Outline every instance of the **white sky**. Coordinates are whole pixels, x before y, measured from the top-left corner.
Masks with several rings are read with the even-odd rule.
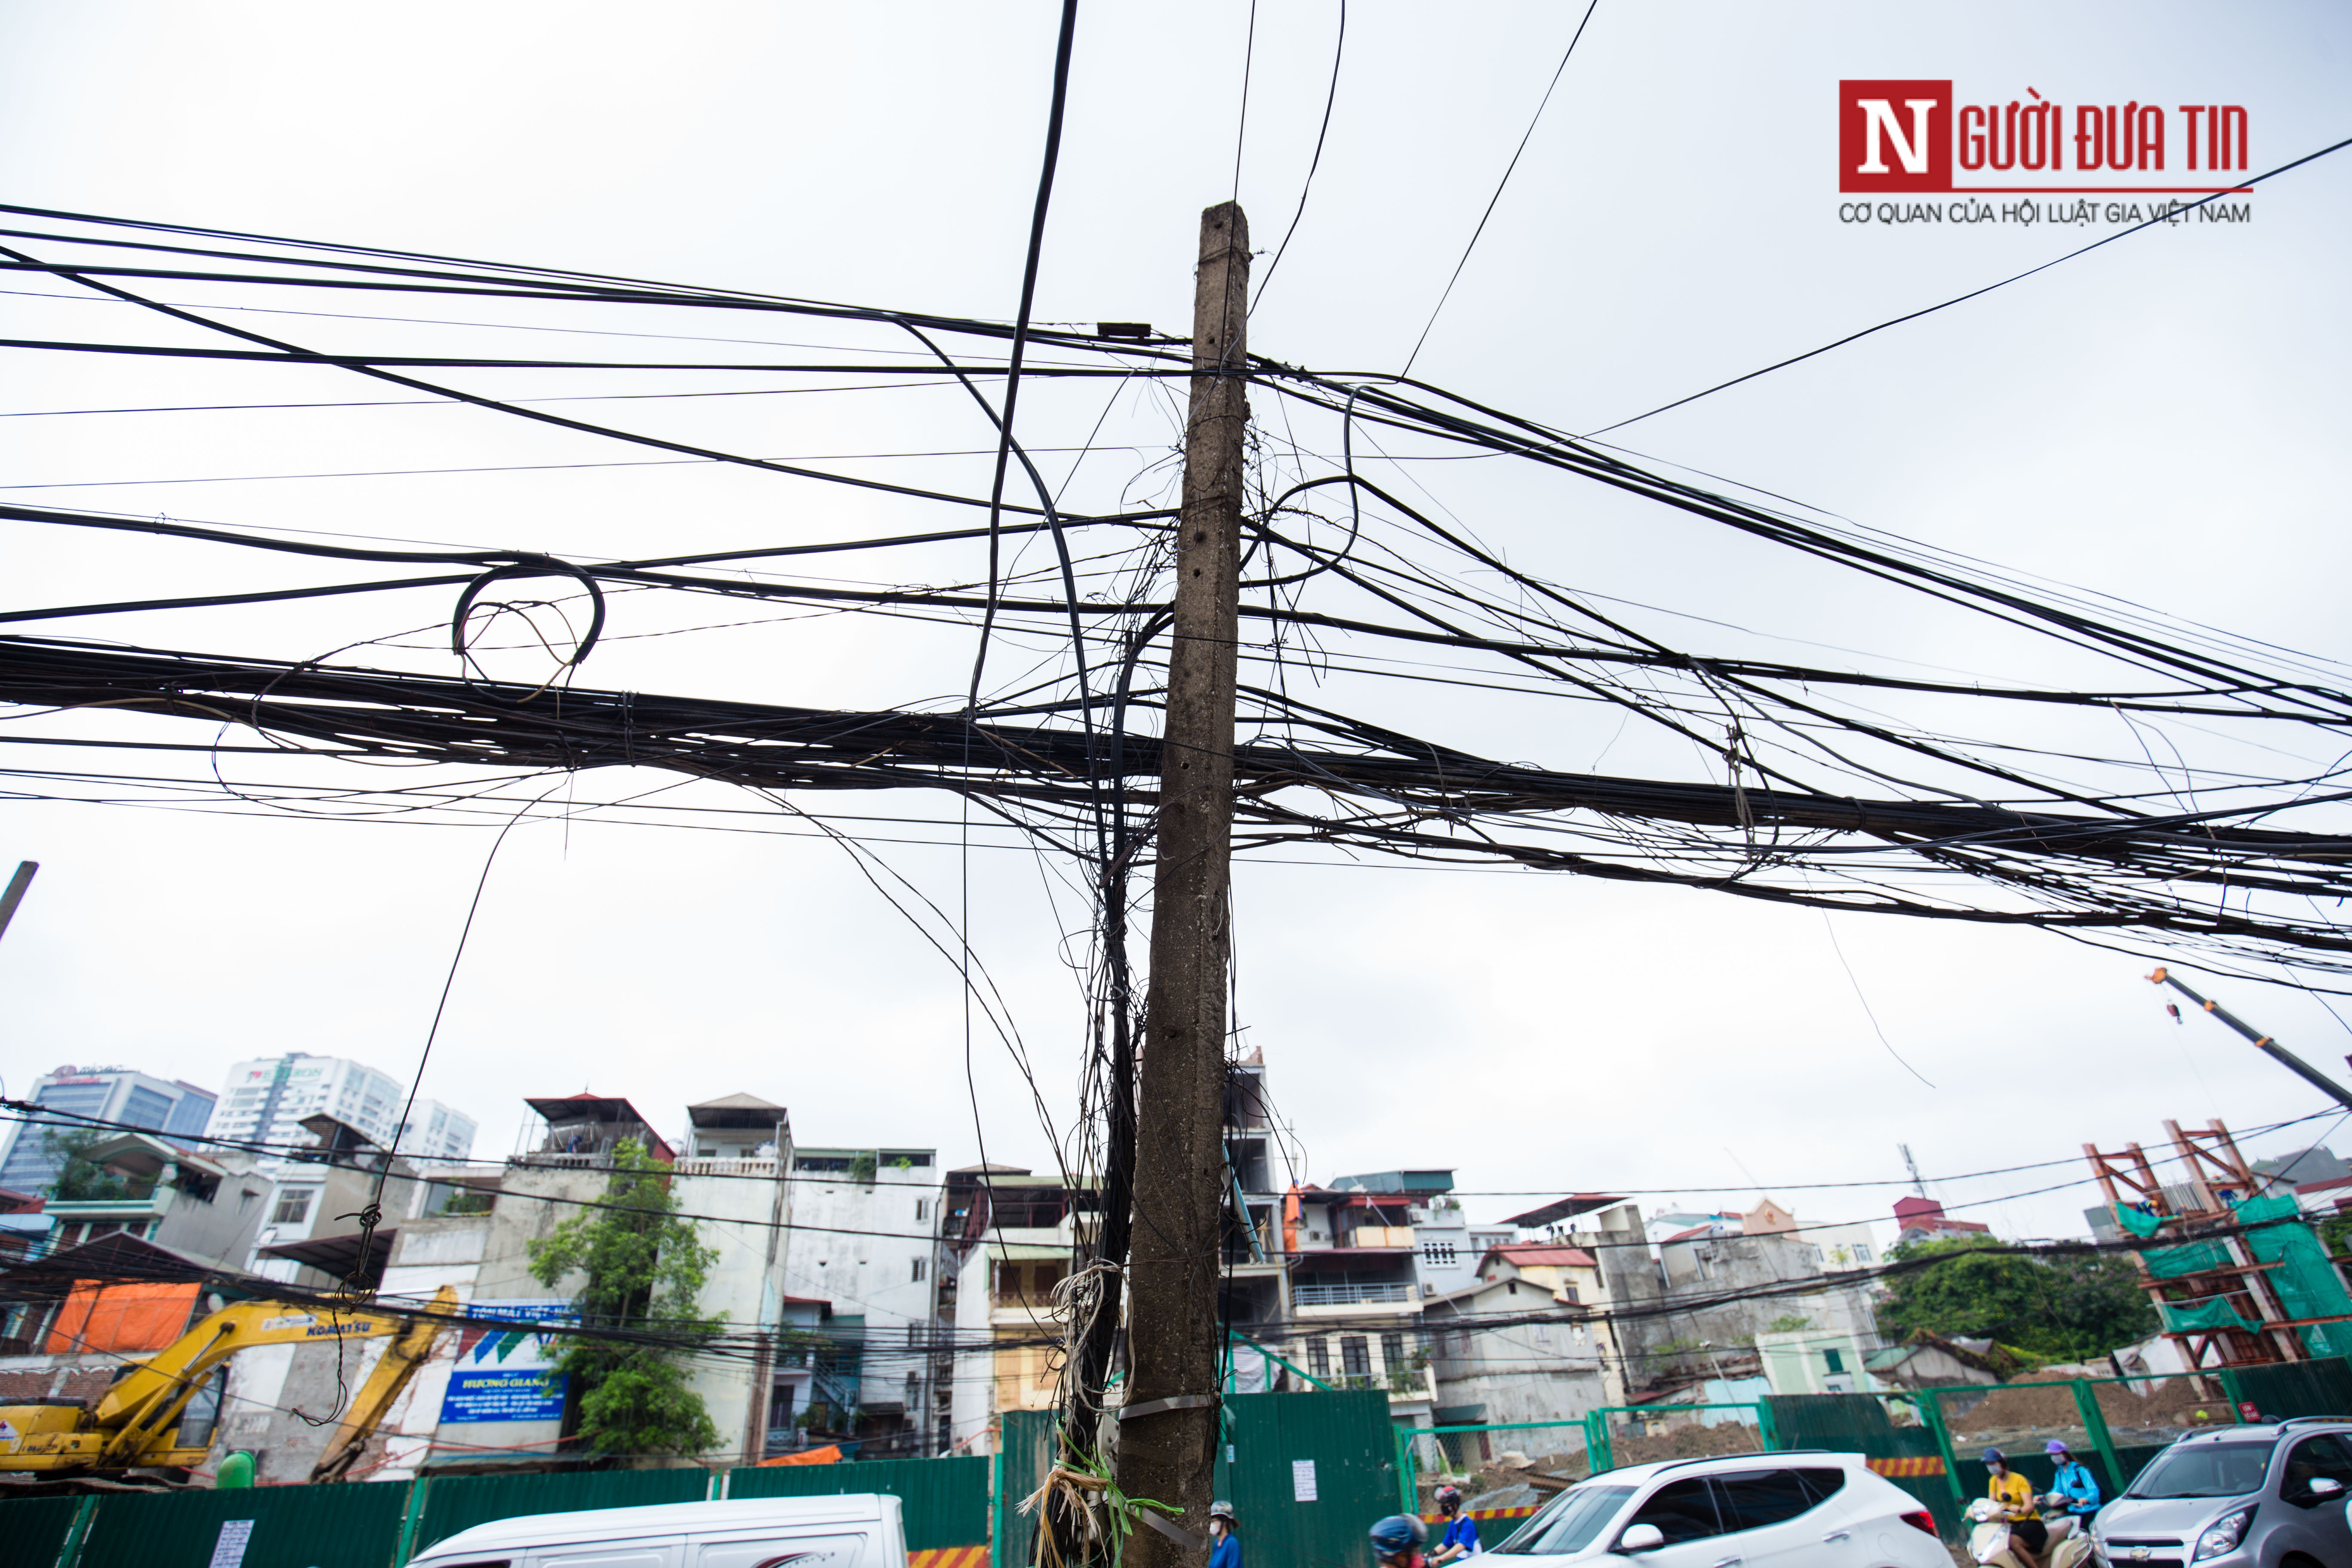
[[[2010,1234],[2079,1233],[2081,1179],[2081,1143],[2161,1142],[2163,1118],[2254,1127],[2320,1110],[2319,1098],[2205,1018],[2175,1028],[2133,960],[2036,933],[1841,917],[1836,940],[1906,1072],[1879,1043],[1817,912],[1533,874],[1245,863],[1236,873],[1242,1015],[1313,1174],[1452,1164],[1473,1193],[1671,1188],[1744,1207],[1762,1183],[1807,1224],[1884,1215],[1895,1189],[1809,1193],[1797,1184],[1896,1177],[1906,1141],[1930,1176],[2069,1158],[2053,1170],[1937,1188]],[[8,202],[1003,319],[1014,310],[1046,102],[1055,6],[42,5],[0,3],[0,191]],[[2061,254],[2091,236],[2017,226],[1853,228],[1836,221],[1834,85],[1845,77],[1954,77],[1965,97],[2245,103],[2258,170],[2347,135],[2352,15],[2339,6],[1601,5],[1415,373],[1489,404],[1587,430]],[[2348,153],[2263,186],[2251,225],[2158,231],[1613,437],[1642,452],[1795,496],[1856,521],[2328,657],[2345,658]],[[955,975],[824,841],[580,823],[518,829],[495,868],[423,1090],[483,1120],[478,1154],[511,1148],[530,1093],[619,1092],[670,1127],[686,1102],[742,1089],[788,1103],[803,1142],[936,1144],[948,1164],[978,1159]],[[489,833],[5,800],[0,857],[45,866],[0,954],[0,1072],[14,1093],[55,1062],[106,1060],[212,1084],[233,1059],[299,1047],[412,1072]],[[656,456],[457,408],[0,419],[1,499],[206,521],[615,556],[959,525],[933,510],[739,471],[676,467],[191,484],[198,477],[632,460]],[[1297,238],[1251,327],[1255,350],[1319,369],[1396,370],[1408,353],[1557,63],[1580,6],[1450,11],[1357,3],[1328,143]],[[1245,5],[1087,7],[1035,316],[1185,326],[1199,209],[1233,193]],[[1519,564],[1580,587],[1823,643],[2014,676],[2024,656],[1675,516],[1475,462],[1414,475]],[[738,602],[622,599],[586,684],[824,706],[930,700],[961,689],[970,634],[885,622],[646,635],[754,616]],[[931,394],[588,406],[595,416],[777,456],[983,447],[971,405]],[[4,524],[12,606],[333,581],[313,564],[146,539]],[[982,849],[970,884],[978,947],[1013,1002],[1054,1114],[1072,1105],[1081,1016],[1034,860]],[[1238,190],[1264,248],[1288,225],[1324,104],[1336,7],[1262,5]],[[341,373],[12,353],[0,411],[391,396]],[[287,658],[446,620],[435,592],[56,624],[55,633]],[[1442,700],[1415,689],[1381,710],[1401,728],[1559,767],[1691,769],[1595,714]],[[229,318],[309,343],[554,356],[718,348],[257,316]],[[0,297],[0,336],[203,342],[123,306]],[[990,1159],[1048,1162],[1025,1089],[984,1036],[971,1063]],[[1167,421],[1130,399],[1077,479],[1072,504],[1105,508],[1168,441]],[[2326,1068],[2352,1038],[2306,994],[2230,981],[2223,999]],[[1022,433],[1040,447],[1076,447],[1103,405],[1100,386],[1025,388]],[[961,896],[952,851],[892,845],[890,862],[947,908]],[[984,458],[854,466],[856,471],[984,492]],[[638,331],[722,331],[585,307],[532,321]],[[466,384],[516,396],[592,391],[558,373],[491,372]],[[449,673],[431,633],[352,658]],[[0,765],[100,766],[120,754],[10,746]],[[2127,742],[2095,718],[2031,732],[2107,752]],[[971,576],[979,552],[941,551],[874,570]],[[91,720],[82,733],[206,739],[167,721]],[[394,315],[427,310],[344,296],[285,308]],[[780,318],[722,330],[771,340],[830,342]],[[266,304],[209,285],[164,284],[166,300]],[[681,372],[635,391],[751,385]]]

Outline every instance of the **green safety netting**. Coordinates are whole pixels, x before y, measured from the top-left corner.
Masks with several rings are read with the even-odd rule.
[[[2144,1213],[2127,1205],[2116,1205],[2115,1212],[2119,1225],[2133,1235],[2145,1238],[2155,1236],[2164,1223],[2164,1216]]]
[[[2299,1208],[2293,1194],[2275,1194],[2248,1200],[2232,1207],[2241,1224],[2251,1226],[2299,1217]]]
[[[2277,1194],[2247,1201],[2233,1211],[2248,1228],[2245,1240],[2256,1261],[2279,1265],[2266,1274],[2270,1284],[2291,1320],[2306,1320],[2352,1314],[2352,1300],[2327,1258],[2324,1246],[2308,1224],[2290,1223],[2299,1213],[2292,1194]],[[2352,1354],[2352,1322],[2314,1323],[2297,1331],[2314,1355],[2323,1357]]]
[[[2222,1241],[2206,1240],[2143,1251],[2141,1256],[2150,1273],[2158,1278],[2169,1279],[2201,1270],[2228,1267],[2235,1261]]]
[[[2259,1326],[2242,1318],[2224,1298],[2208,1298],[2186,1302],[2158,1302],[2158,1310],[2167,1329],[2179,1331],[2235,1329],[2252,1332]]]

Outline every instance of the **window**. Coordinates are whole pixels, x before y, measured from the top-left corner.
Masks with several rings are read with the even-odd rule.
[[[1659,1529],[1667,1545],[1722,1534],[1723,1527],[1706,1479],[1694,1478],[1669,1483],[1651,1495],[1639,1508],[1627,1525],[1647,1523]]]
[[[2348,1489],[2352,1489],[2352,1450],[2348,1450],[2338,1436],[2320,1434],[2298,1443],[2290,1454],[2282,1489],[2283,1499],[2298,1503],[2311,1501],[2310,1482],[2318,1478],[2331,1479]]]
[[[1496,1549],[1501,1553],[1561,1555],[1580,1552],[1592,1543],[1635,1489],[1629,1486],[1597,1485],[1588,1481],[1560,1495]]]
[[[1820,1499],[1797,1471],[1784,1469],[1716,1476],[1727,1530],[1736,1531],[1757,1529],[1791,1520],[1818,1505]]]
[[[910,1260],[910,1282],[922,1282],[926,1276],[926,1258],[917,1258]]]
[[[914,1220],[918,1223],[925,1222],[929,1218],[928,1200],[919,1198],[914,1203]]]
[[[1307,1341],[1306,1346],[1308,1374],[1319,1379],[1328,1379],[1330,1372],[1327,1341],[1320,1339]]]
[[[297,1188],[281,1193],[270,1223],[276,1225],[299,1225],[304,1223],[308,1217],[315,1189]]]
[[[1368,1337],[1360,1335],[1345,1335],[1339,1340],[1343,1372],[1349,1376],[1366,1376],[1370,1371]]]
[[[1384,1369],[1392,1372],[1404,1368],[1406,1355],[1403,1336],[1401,1332],[1386,1332],[1381,1335],[1381,1352]]]
[[[1827,1373],[1842,1373],[1845,1371],[1841,1352],[1833,1347],[1823,1352]]]
[[[1433,1267],[1445,1268],[1455,1267],[1457,1260],[1457,1250],[1454,1244],[1431,1241],[1423,1244],[1423,1255],[1424,1262]]]
[[[1872,1248],[1865,1243],[1856,1243],[1853,1247],[1853,1257],[1857,1262],[1867,1265],[1873,1261]]]

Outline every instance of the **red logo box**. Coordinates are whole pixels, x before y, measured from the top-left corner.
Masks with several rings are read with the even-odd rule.
[[[1953,85],[1946,80],[1880,79],[1839,82],[1839,190],[1843,193],[1945,192],[1951,191]]]

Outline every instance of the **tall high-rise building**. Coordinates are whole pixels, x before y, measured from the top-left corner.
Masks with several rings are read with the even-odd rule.
[[[115,1122],[162,1134],[193,1137],[202,1133],[214,1109],[215,1095],[191,1085],[126,1068],[59,1067],[36,1079],[26,1099],[63,1113],[53,1120],[33,1120],[11,1125],[0,1161],[0,1189],[37,1194],[55,1180],[63,1159],[49,1149],[47,1134],[89,1128],[92,1121]]]
[[[356,1061],[295,1051],[281,1056],[237,1062],[230,1070],[206,1131],[212,1137],[273,1146],[254,1151],[266,1163],[283,1162],[292,1151],[311,1146],[314,1136],[299,1125],[304,1118],[324,1113],[357,1130],[380,1147],[392,1148],[397,1134],[406,1087],[388,1075]]]
[[[402,1127],[396,1151],[414,1159],[463,1161],[468,1157],[478,1127],[472,1119],[437,1100],[420,1099],[415,1103]]]

